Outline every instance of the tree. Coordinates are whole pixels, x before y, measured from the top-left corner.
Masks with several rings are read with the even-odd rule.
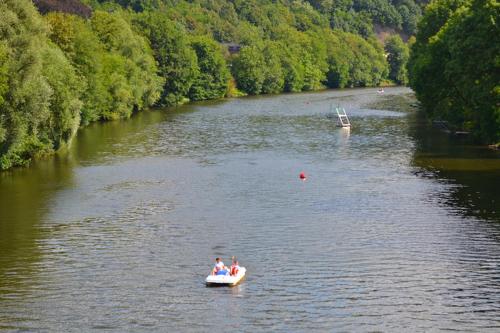
[[[500,15],[500,6],[496,0],[473,0],[470,5],[460,9],[450,18],[445,26],[438,34],[450,55],[450,61],[446,63],[443,74],[447,81],[452,83],[448,88],[449,97],[453,102],[450,112],[463,114],[463,122],[462,127],[472,131],[480,142],[500,142],[500,29],[496,20]]]
[[[276,42],[268,41],[264,47],[263,54],[265,65],[264,81],[262,85],[262,93],[268,94],[279,93],[283,91],[284,87],[284,75],[281,60],[280,61],[281,54],[279,44]]]
[[[350,48],[346,47],[341,38],[336,34],[331,33],[327,35],[328,44],[327,55],[328,69],[326,79],[327,86],[331,88],[343,88],[349,85],[351,81],[350,74],[350,66],[349,59],[352,59],[354,56]]]
[[[8,52],[8,48],[6,44],[2,42],[0,45],[0,110],[2,110],[2,106],[6,101],[6,94],[9,89],[8,80],[9,82],[8,72],[9,74],[9,68],[8,59],[9,61]],[[5,141],[7,134],[7,129],[3,126],[5,126],[4,121],[4,115],[0,112],[0,145]]]
[[[226,93],[228,89],[228,82],[230,75],[226,62],[222,54],[221,47],[214,41],[208,37],[200,36],[192,39],[190,44],[197,56],[200,73],[196,76],[190,89],[188,95],[191,100],[196,100],[215,99],[223,97]]]
[[[50,110],[50,98],[53,92],[42,72],[42,56],[39,51],[47,47],[46,27],[30,1],[6,0],[0,3],[0,38],[3,51],[2,82],[7,81],[7,87],[3,86],[5,99],[0,106],[1,141],[0,139],[0,169],[6,169],[12,166],[25,165],[35,153],[51,150],[51,145],[44,127],[49,116]]]
[[[159,99],[164,79],[156,75],[157,67],[147,41],[132,30],[130,25],[122,16],[121,11],[109,13],[101,11],[96,11],[90,22],[75,16],[61,13],[52,13],[45,17],[51,28],[50,39],[62,49],[75,68],[82,82],[82,99],[83,103],[81,116],[83,125],[99,119],[111,119],[126,118],[130,116],[134,109],[140,110],[153,104]]]
[[[394,6],[392,6],[388,0],[353,0],[353,8],[358,12],[365,12],[369,13],[373,20],[383,25],[391,26],[397,28],[402,28],[402,18]]]
[[[365,38],[372,36],[374,34],[373,29],[373,24],[371,16],[366,12],[356,12],[353,10],[346,11],[344,10],[336,9],[332,11],[330,23],[332,29],[337,30],[341,30],[347,32],[358,34]]]
[[[495,1],[481,0],[463,1],[441,0],[432,3],[427,7],[420,25],[416,40],[413,46],[408,67],[410,74],[410,84],[430,117],[446,120],[453,126],[471,131],[480,142],[498,142],[500,138],[500,118],[499,103],[500,89],[498,84],[500,80],[498,54],[500,54],[500,32],[495,19],[500,16],[499,7]]]
[[[396,7],[396,9],[402,18],[402,25],[403,31],[410,35],[414,35],[417,31],[417,24],[418,20],[421,16],[421,7],[412,0],[397,0],[394,4]]]
[[[48,137],[52,143],[53,149],[57,150],[62,146],[70,142],[77,130],[80,123],[80,112],[82,105],[80,98],[81,90],[82,86],[74,69],[61,50],[48,44],[49,47],[45,48],[42,52],[42,72],[52,90],[49,100],[50,106],[50,111],[46,125]]]
[[[0,108],[5,101],[5,95],[9,88],[8,85],[8,74],[9,70],[8,66],[8,48],[6,44],[2,42],[0,42]],[[2,137],[0,134],[0,138]],[[0,141],[1,143],[1,138]]]
[[[377,40],[371,39],[367,41],[356,35],[349,33],[336,32],[338,33],[329,36],[328,61],[328,69],[326,82],[329,87],[340,88],[344,87],[375,86],[379,84],[387,75],[388,69],[384,56],[382,47]]]
[[[135,17],[134,22],[149,40],[156,60],[158,64],[159,74],[165,81],[159,105],[174,105],[182,102],[187,95],[195,79],[199,74],[199,69],[196,54],[189,44],[189,37],[177,24],[169,19],[161,12],[152,12],[144,13]]]
[[[75,16],[61,13],[49,13],[45,18],[51,29],[49,35],[50,39],[60,47],[73,65],[81,83],[82,87],[81,89],[82,93],[81,99],[83,103],[81,111],[81,124],[86,125],[90,122],[105,118],[102,114],[111,114],[113,97],[105,83],[101,78],[107,79],[103,73],[105,70],[105,64],[103,59],[107,53],[104,46],[92,29],[89,22]]]
[[[264,69],[265,65],[265,61],[261,50],[255,46],[246,46],[241,49],[238,55],[234,60],[232,64],[232,72],[237,82],[238,88],[248,94],[254,95],[261,94],[265,77]]]
[[[409,57],[409,51],[407,46],[402,40],[399,35],[393,35],[386,39],[385,44],[385,50],[387,54],[387,59],[389,66],[389,78],[397,83],[402,85],[406,85],[408,81],[407,75],[407,71],[406,67]]]
[[[134,108],[140,110],[154,104],[160,97],[163,79],[157,75],[157,67],[147,40],[135,33],[119,12],[108,13],[103,11],[96,11],[93,16],[91,22],[92,29],[109,53],[104,59],[105,69],[113,72],[108,74],[114,77],[117,82],[109,81],[110,92],[114,98],[114,107],[109,114],[104,114],[104,118],[111,119],[130,116]]]

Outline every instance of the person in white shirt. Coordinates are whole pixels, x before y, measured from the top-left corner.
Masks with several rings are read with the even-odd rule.
[[[219,257],[216,258],[216,263],[213,269],[212,274],[213,275],[223,275],[227,274],[228,270],[228,268],[227,268]]]

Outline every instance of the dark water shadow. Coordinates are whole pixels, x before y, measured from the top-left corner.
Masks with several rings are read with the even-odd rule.
[[[28,168],[19,168],[0,173],[0,302],[3,295],[7,295],[13,292],[17,294],[27,291],[36,284],[37,274],[40,268],[38,264],[43,256],[39,245],[43,239],[51,236],[45,234],[42,226],[49,209],[49,202],[55,193],[61,189],[72,186],[72,169],[73,163],[69,155],[63,154],[46,160],[35,162]]]
[[[409,132],[414,139],[416,144],[412,159],[412,165],[417,168],[416,175],[433,178],[448,182],[454,185],[449,196],[443,199],[443,203],[452,207],[462,215],[500,223],[500,152],[491,150],[484,146],[480,146],[473,143],[471,138],[455,136],[441,131],[431,126],[425,119],[422,113],[418,112],[411,116],[410,121],[411,125]]]

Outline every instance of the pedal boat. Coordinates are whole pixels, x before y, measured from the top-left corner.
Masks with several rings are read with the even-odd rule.
[[[246,268],[241,266],[238,272],[235,276],[227,275],[208,275],[205,281],[207,286],[228,286],[230,287],[235,286],[242,281],[245,276],[246,272]]]

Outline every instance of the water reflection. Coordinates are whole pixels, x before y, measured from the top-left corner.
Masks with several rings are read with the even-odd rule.
[[[470,138],[452,136],[431,127],[424,119],[422,114],[415,114],[412,119],[412,124],[411,134],[417,144],[413,155],[412,164],[422,170],[415,172],[420,175],[428,176],[447,181],[455,185],[449,195],[442,202],[454,208],[456,213],[487,220],[500,221],[500,152],[491,150],[483,146],[474,145]]]
[[[173,116],[174,112],[145,111],[134,115],[133,121],[127,120],[122,120],[99,123],[95,123],[79,131],[77,136],[74,140],[69,154],[82,165],[90,163],[109,162],[111,157],[129,157],[134,155],[134,147],[142,142],[150,140],[153,141],[157,140],[157,129],[158,123]]]
[[[35,163],[31,168],[17,169],[6,172],[0,173],[0,295],[25,294],[36,285],[42,252],[38,244],[48,236],[44,232],[42,226],[43,220],[50,208],[49,203],[54,194],[59,190],[72,185],[72,160],[66,155]]]
[[[0,259],[0,328],[58,331],[204,331],[220,329],[243,331],[391,331],[451,329],[477,331],[498,330],[500,292],[500,230],[477,214],[469,215],[465,204],[453,202],[457,191],[463,191],[459,178],[442,172],[456,172],[457,165],[467,170],[461,162],[438,173],[434,161],[445,162],[454,146],[434,145],[427,134],[414,126],[409,114],[396,109],[368,107],[367,102],[381,99],[375,88],[305,94],[246,98],[188,105],[162,112],[144,112],[127,122],[97,124],[81,131],[65,160],[54,159],[1,177],[0,190],[1,251],[7,255]],[[236,254],[248,271],[247,280],[235,288],[205,288],[204,279],[216,255],[227,259]],[[331,102],[346,107],[353,126],[349,132],[336,127],[336,120],[328,117]],[[388,88],[384,95],[395,99],[410,92],[404,88]],[[305,183],[297,178],[302,169],[310,176]],[[485,173],[466,173],[481,178]]]

